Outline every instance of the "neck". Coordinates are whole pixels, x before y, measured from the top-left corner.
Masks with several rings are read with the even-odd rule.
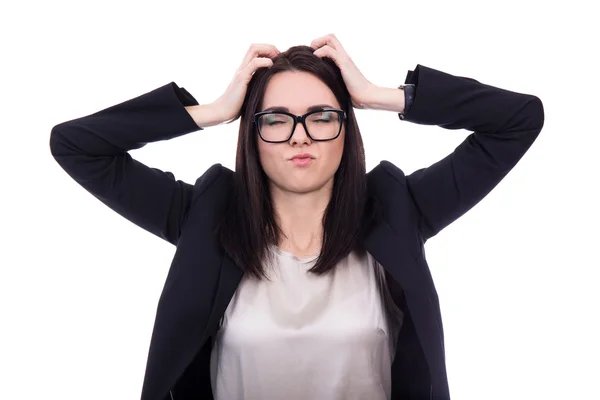
[[[323,232],[323,217],[331,197],[333,178],[320,188],[313,191],[301,193],[288,191],[271,184],[271,195],[276,219],[284,235],[278,245],[282,250],[288,251],[298,256],[311,256],[320,252],[321,248]]]

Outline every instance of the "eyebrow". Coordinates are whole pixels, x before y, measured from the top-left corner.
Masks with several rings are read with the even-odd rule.
[[[316,110],[327,108],[335,108],[334,106],[327,104],[316,104],[318,105],[314,105],[307,108],[307,112],[310,112]],[[289,112],[289,110],[287,107],[279,106],[274,106],[263,110],[263,112],[266,111],[282,111]]]

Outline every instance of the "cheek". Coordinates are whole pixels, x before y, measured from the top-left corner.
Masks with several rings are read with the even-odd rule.
[[[334,150],[332,155],[332,159],[331,162],[336,165],[334,165],[334,169],[333,173],[335,173],[341,162],[341,159],[343,155],[343,142],[342,145],[337,145]]]
[[[312,178],[316,181],[323,182],[327,181],[333,177],[338,169],[341,162],[343,151],[343,144],[341,145],[337,143],[330,143],[332,146],[324,146],[320,152],[321,158],[318,168],[314,170],[315,174]]]
[[[334,169],[334,173],[340,163],[343,154],[344,146],[344,137],[340,137],[341,140],[333,142],[329,152],[328,160]]]
[[[260,163],[267,176],[273,179],[281,170],[283,166],[278,164],[280,164],[281,156],[278,155],[278,153],[273,147],[267,148],[261,144],[258,148],[258,152],[259,158]]]

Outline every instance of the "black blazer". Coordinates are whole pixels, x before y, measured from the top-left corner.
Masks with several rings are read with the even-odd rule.
[[[132,158],[127,150],[140,148],[148,143],[174,138],[200,129],[184,107],[199,104],[190,93],[171,82],[142,95],[87,116],[61,123],[53,127],[49,140],[52,156],[74,180],[106,205],[127,219],[177,247],[157,308],[141,396],[142,400],[212,399],[209,366],[211,339],[242,276],[242,271],[220,247],[213,232],[224,211],[231,188],[233,171],[218,164],[213,165],[192,184],[175,179],[172,173],[149,167]],[[448,399],[450,395],[446,374],[443,327],[438,298],[424,251],[425,242],[469,210],[489,193],[517,163],[533,143],[543,127],[544,113],[542,102],[536,96],[514,92],[483,84],[471,78],[456,76],[418,64],[414,71],[408,71],[405,83],[416,84],[415,101],[403,120],[419,124],[436,125],[448,129],[466,129],[472,132],[452,153],[432,165],[407,175],[392,163],[384,160],[367,174],[369,197],[380,205],[381,217],[371,228],[364,241],[365,248],[383,265],[395,303],[406,313],[392,369],[392,399]]]

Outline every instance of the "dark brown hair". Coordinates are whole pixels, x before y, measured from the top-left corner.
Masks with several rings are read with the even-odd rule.
[[[275,57],[272,67],[258,69],[252,77],[242,106],[232,193],[225,217],[218,228],[217,236],[225,251],[245,273],[257,278],[266,277],[264,266],[265,257],[272,259],[268,248],[269,244],[278,245],[283,234],[275,219],[274,210],[270,195],[268,178],[261,166],[257,146],[258,134],[253,124],[254,114],[260,110],[267,84],[272,76],[283,71],[305,71],[313,74],[329,87],[347,115],[345,123],[345,141],[341,162],[334,176],[332,195],[323,217],[323,238],[321,251],[310,271],[318,275],[322,275],[334,269],[335,265],[353,250],[363,253],[362,236],[366,230],[367,220],[366,216],[367,194],[364,148],[349,94],[339,69],[332,59],[315,56],[311,47],[302,45],[292,47]]]

